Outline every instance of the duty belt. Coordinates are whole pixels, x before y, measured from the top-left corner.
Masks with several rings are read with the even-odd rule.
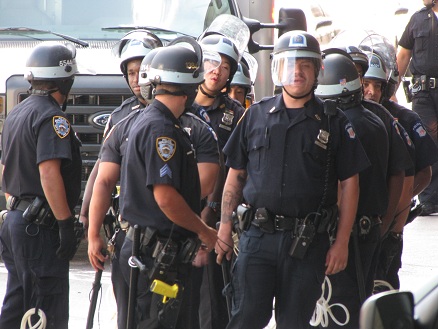
[[[57,221],[52,212],[46,200],[42,198],[37,197],[31,198],[21,198],[14,196],[10,196],[7,201],[7,209],[12,211],[13,210],[18,210],[23,212],[23,218],[30,223],[47,227],[51,228],[55,228],[57,224]]]
[[[29,206],[32,202],[30,199],[21,199],[17,197],[13,196],[10,196],[7,201],[7,205],[6,206],[7,210],[19,210],[24,212]]]
[[[419,91],[422,90],[428,90],[437,88],[438,86],[437,80],[438,78],[432,77],[425,75],[421,75],[419,76],[415,76],[412,78],[413,86],[413,90]]]

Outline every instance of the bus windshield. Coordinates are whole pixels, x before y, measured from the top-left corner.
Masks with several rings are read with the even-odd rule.
[[[119,39],[130,30],[137,28],[144,28],[149,29],[165,40],[174,37],[175,32],[196,37],[220,14],[229,14],[236,15],[236,9],[231,0],[91,0],[0,0],[0,28],[1,38],[17,39],[22,37],[44,39],[59,38],[53,35],[41,36],[42,32],[49,31],[73,36],[78,39],[91,40]],[[169,31],[173,31],[173,36],[166,37]],[[28,29],[18,29],[24,27]],[[34,36],[38,32],[38,37]]]

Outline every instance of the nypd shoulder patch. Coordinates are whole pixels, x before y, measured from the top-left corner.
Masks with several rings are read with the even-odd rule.
[[[175,153],[176,149],[176,143],[173,139],[166,137],[158,137],[156,140],[156,150],[160,157],[163,161],[167,161],[171,159]]]
[[[69,135],[70,131],[70,125],[69,121],[65,118],[61,116],[54,116],[52,119],[52,124],[54,129],[56,133],[61,139],[64,138]]]

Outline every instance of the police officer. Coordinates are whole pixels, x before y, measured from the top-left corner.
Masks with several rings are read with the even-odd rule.
[[[337,49],[326,49],[323,64],[315,94],[322,99],[330,99],[336,102],[350,121],[364,148],[371,165],[359,174],[360,193],[356,219],[349,245],[348,262],[345,270],[329,277],[332,287],[330,304],[340,303],[347,307],[350,316],[349,320],[345,319],[345,325],[340,313],[344,310],[335,307],[331,310],[336,319],[346,328],[358,328],[360,308],[363,301],[373,293],[374,281],[379,246],[381,217],[385,214],[388,206],[388,192],[386,180],[389,152],[389,143],[386,129],[381,119],[361,105],[362,97],[362,86],[358,72],[351,57],[347,53]],[[340,327],[332,320],[327,326],[331,328]]]
[[[379,102],[389,111],[404,128],[408,134],[415,147],[411,155],[415,167],[406,172],[402,194],[397,210],[397,214],[394,220],[394,225],[392,226],[388,235],[383,242],[380,261],[376,278],[382,280],[387,281],[394,289],[399,289],[400,285],[397,272],[401,266],[401,258],[403,242],[402,238],[403,234],[403,229],[406,223],[409,213],[411,203],[413,198],[426,188],[429,183],[432,174],[430,166],[438,160],[438,151],[436,146],[430,136],[425,129],[418,114],[396,103],[389,98],[393,96],[398,80],[397,70],[392,70],[388,81],[383,58],[378,53],[374,52],[369,54],[373,67],[366,72],[363,82],[365,97],[374,101]]]
[[[282,93],[254,104],[247,111],[233,133],[224,150],[230,169],[224,189],[222,205],[221,220],[216,249],[218,263],[231,256],[232,213],[243,198],[252,210],[252,214],[243,216],[252,219],[251,224],[242,234],[239,241],[239,254],[235,263],[232,278],[233,300],[232,318],[227,328],[265,328],[271,317],[274,296],[277,328],[307,328],[316,303],[321,294],[321,286],[325,275],[334,274],[344,269],[347,264],[349,238],[357,208],[358,194],[358,173],[370,165],[351,124],[342,112],[331,106],[326,106],[314,96],[319,71],[321,67],[321,54],[318,42],[311,34],[303,31],[292,31],[284,34],[275,43],[271,68],[273,83],[282,88]],[[328,229],[337,217],[338,180],[342,188],[339,203],[339,218],[335,242],[330,247]]]
[[[143,110],[148,103],[148,99],[142,96],[139,84],[139,75],[140,65],[145,55],[149,54],[152,50],[162,46],[161,41],[153,34],[144,30],[135,30],[126,34],[113,48],[114,55],[121,59],[120,64],[120,68],[133,94],[133,96],[124,101],[120,106],[113,111],[107,123],[104,134],[106,136],[113,126],[131,113]],[[120,272],[118,261],[120,248],[124,240],[126,226],[118,221],[116,227],[117,233],[113,236],[107,237],[112,240],[111,248],[113,248],[111,255],[112,262],[111,271],[111,278],[117,306],[117,319],[119,328],[124,328],[126,324],[126,306],[128,302],[129,288],[125,282]],[[94,222],[89,224],[91,230],[88,233],[88,253],[91,263],[96,270],[103,269],[103,265],[99,262],[104,262],[105,258],[101,253],[101,249],[106,249],[100,236],[100,229],[103,223],[104,217],[94,216]],[[92,192],[101,161],[100,155],[89,177],[84,193],[81,211],[81,219],[88,223],[88,214]],[[119,175],[119,169],[116,165],[115,171],[117,175],[113,176],[113,171],[106,169],[102,171],[107,177],[116,178],[116,183]],[[103,197],[106,201],[101,200],[99,209],[106,207],[103,214],[107,213],[110,205],[108,202],[112,199]],[[108,191],[111,193],[114,191],[115,183],[113,189]],[[111,222],[107,225],[113,225]]]
[[[119,179],[122,162],[124,158],[129,130],[145,108],[140,108],[132,112],[115,124],[104,141],[99,158],[100,162],[90,205],[90,215],[89,238],[90,261],[95,269],[103,269],[103,265],[99,262],[104,262],[105,258],[100,252],[102,248],[107,248],[99,233],[109,207],[112,193]],[[217,140],[210,126],[192,113],[184,113],[180,118],[183,125],[192,140],[196,154],[200,176],[201,188],[201,195],[205,196],[212,192],[219,168],[219,158]],[[154,48],[143,59],[140,71],[139,84],[143,98],[149,102],[153,100],[152,90],[153,86],[147,76],[146,68],[151,63],[160,48]],[[117,298],[118,312],[118,322],[119,328],[125,328],[127,321],[127,309],[129,288],[127,282],[122,278],[113,283],[124,288],[125,294]],[[125,237],[125,227],[120,226],[115,230],[119,231],[110,240],[110,248],[114,247],[115,257],[112,261],[112,278],[119,277],[114,275],[114,271],[119,268],[118,262],[120,249]],[[121,287],[114,287],[116,291],[121,291]]]
[[[230,84],[230,89],[229,94],[230,98],[237,100],[241,103],[241,105],[247,108],[247,102],[248,98],[247,98],[251,91],[252,87],[252,83],[249,70],[245,63],[241,60],[238,65],[237,70]]]
[[[404,76],[409,66],[412,75],[413,89],[412,108],[420,117],[426,129],[429,133],[437,145],[438,141],[438,130],[437,126],[438,120],[438,68],[437,55],[438,37],[435,32],[438,27],[438,20],[436,16],[438,11],[438,6],[435,0],[423,0],[425,7],[413,14],[400,39],[397,57],[397,63],[400,74],[400,78]],[[423,190],[419,195],[419,199],[423,206],[423,210],[422,215],[428,215],[438,212],[438,163],[435,163],[432,167],[432,180],[428,187]]]
[[[203,80],[202,57],[199,53],[180,45],[173,45],[160,49],[153,59],[148,71],[148,75],[155,86],[155,99],[145,112],[136,121],[129,134],[126,150],[126,159],[121,169],[121,215],[130,225],[121,253],[121,263],[125,280],[129,281],[129,268],[128,261],[132,252],[134,225],[138,225],[144,234],[139,255],[149,271],[140,274],[137,286],[135,323],[142,328],[160,328],[164,326],[163,322],[172,322],[170,327],[189,328],[190,316],[190,302],[180,302],[178,309],[169,309],[161,302],[164,297],[150,291],[151,282],[156,279],[172,286],[176,284],[179,288],[183,301],[190,301],[191,288],[185,286],[192,268],[193,253],[187,253],[183,246],[196,246],[198,239],[202,241],[204,249],[211,251],[216,242],[216,231],[205,224],[200,218],[200,194],[199,177],[194,154],[190,141],[178,120],[188,104],[192,104],[199,84]]]
[[[27,72],[25,78],[31,83],[30,96],[12,110],[5,121],[2,138],[3,190],[8,199],[8,215],[1,229],[2,257],[8,272],[8,283],[0,317],[0,328],[19,328],[24,313],[32,308],[42,310],[47,318],[47,328],[68,328],[69,300],[69,261],[73,258],[78,245],[75,233],[74,209],[77,204],[81,189],[81,169],[80,144],[64,112],[69,92],[72,86],[77,69],[74,46],[70,44],[42,43],[33,49],[26,63]]]
[[[203,37],[199,42],[205,50],[220,53],[222,61],[220,67],[206,74],[205,79],[199,88],[193,107],[193,111],[208,122],[216,133],[218,137],[219,148],[221,152],[245,110],[239,102],[229,97],[230,85],[238,69],[240,54],[235,44],[230,38],[216,34],[210,34]],[[222,270],[216,263],[214,254],[210,254],[209,262],[203,271],[200,307],[200,321],[202,329],[224,329],[228,322],[228,313],[226,301],[222,293],[224,286]],[[216,227],[220,217],[220,207],[222,192],[226,174],[226,167],[222,166],[213,192],[207,198],[206,206],[202,212],[202,219],[212,227]]]

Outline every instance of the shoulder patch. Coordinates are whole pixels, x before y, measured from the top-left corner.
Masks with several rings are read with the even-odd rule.
[[[414,127],[415,132],[417,133],[419,137],[425,137],[427,133],[425,129],[421,123],[417,123]]]
[[[346,130],[347,134],[350,139],[355,139],[356,136],[355,133],[354,129],[351,123],[348,123],[345,127],[345,132]]]
[[[156,148],[157,152],[162,160],[166,162],[172,158],[176,150],[176,143],[173,139],[166,137],[158,137],[156,140]]]
[[[52,119],[52,124],[55,131],[58,136],[62,139],[69,135],[70,131],[70,125],[69,121],[65,118],[61,116],[54,116]]]

